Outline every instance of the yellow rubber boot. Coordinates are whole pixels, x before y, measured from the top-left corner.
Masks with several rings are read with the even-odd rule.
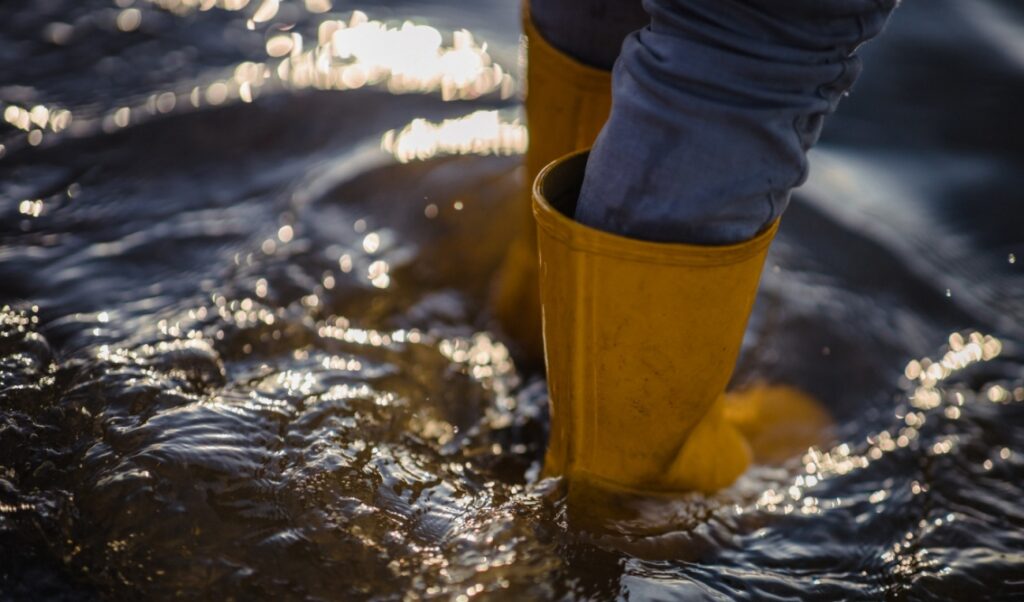
[[[737,392],[730,392],[725,395],[723,403],[723,414],[726,420],[737,428],[744,436],[752,449],[755,463],[778,466],[814,446],[824,447],[828,445],[833,435],[834,425],[832,417],[818,401],[802,391],[786,385],[758,384]]]
[[[533,208],[537,223],[544,341],[551,409],[551,434],[544,468],[548,475],[566,475],[571,485],[582,480],[608,490],[636,492],[714,491],[732,483],[751,461],[752,452],[742,433],[725,416],[724,392],[733,371],[767,251],[778,222],[748,242],[726,246],[703,246],[634,240],[584,226],[571,219],[586,165],[586,151],[567,156],[544,169],[535,184]]]
[[[522,233],[510,248],[494,286],[492,297],[492,307],[505,332],[514,338],[527,356],[539,359],[542,353],[536,246],[536,231],[532,217],[529,188],[542,168],[552,161],[572,151],[590,147],[608,118],[611,100],[611,72],[585,65],[560,52],[543,39],[532,24],[528,10],[524,10],[524,31],[527,42],[527,82],[526,111],[531,141],[526,155],[526,178],[518,227]]]

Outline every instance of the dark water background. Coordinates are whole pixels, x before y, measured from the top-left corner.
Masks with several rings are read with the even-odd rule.
[[[838,418],[836,445],[797,457],[784,468],[755,467],[727,492],[663,502],[601,536],[575,526],[557,481],[537,481],[547,426],[542,375],[515,365],[483,302],[491,274],[511,236],[509,209],[519,185],[518,15],[513,1],[340,2],[258,1],[35,0],[0,4],[0,433],[0,598],[9,599],[263,598],[343,600],[369,598],[894,599],[1024,599],[1024,206],[1024,8],[1014,0],[905,0],[882,39],[865,48],[866,74],[827,128],[808,182],[788,214],[771,255],[735,381],[790,382],[818,396]],[[419,76],[396,77],[394,49],[432,39],[426,30],[358,41],[391,72],[344,71],[351,60],[318,54],[318,29],[357,10],[397,28],[405,18],[435,28],[465,51],[445,63],[405,66]],[[494,136],[474,142],[454,130],[441,152],[385,152],[415,118],[437,123],[482,110]],[[406,141],[423,143],[429,127],[418,121]],[[484,52],[503,70],[473,68]],[[473,33],[474,45],[452,36],[463,28]]]

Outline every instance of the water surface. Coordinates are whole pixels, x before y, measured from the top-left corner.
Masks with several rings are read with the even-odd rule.
[[[6,599],[262,598],[339,600],[373,598],[891,599],[1014,598],[1024,591],[1024,350],[1023,130],[1013,99],[1024,97],[1024,13],[1010,0],[905,0],[882,39],[865,49],[866,74],[830,125],[769,259],[734,384],[791,383],[818,396],[837,418],[835,444],[800,455],[782,467],[755,467],[727,492],[647,504],[610,531],[592,532],[567,507],[561,482],[538,479],[547,426],[543,374],[517,362],[486,309],[487,284],[508,243],[526,139],[521,119],[517,8],[510,2],[415,1],[356,4],[320,0],[48,0],[0,7],[0,427],[0,594]]]

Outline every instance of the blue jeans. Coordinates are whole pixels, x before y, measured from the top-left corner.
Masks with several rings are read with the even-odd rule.
[[[575,218],[592,227],[644,240],[706,244],[728,244],[750,239],[785,211],[792,189],[805,182],[808,167],[806,153],[819,137],[824,119],[853,84],[862,67],[854,50],[880,32],[898,0],[642,0],[642,14],[639,0],[531,0],[531,13],[538,30],[557,48],[594,67],[613,67],[612,111],[591,152]]]

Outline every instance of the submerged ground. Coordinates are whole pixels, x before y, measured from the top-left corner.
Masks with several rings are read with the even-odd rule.
[[[1014,100],[1024,97],[1024,12],[1011,0],[906,0],[881,40],[865,49],[866,75],[831,124],[769,260],[735,383],[788,382],[817,395],[838,418],[835,444],[796,457],[783,468],[755,467],[728,492],[655,503],[600,535],[578,525],[556,480],[538,481],[547,423],[542,372],[516,363],[484,303],[491,274],[512,235],[508,214],[520,185],[518,166],[526,141],[519,113],[518,24],[515,3],[442,0],[331,5],[330,0],[48,0],[0,7],[0,567],[0,597],[7,599],[269,598],[293,599],[534,597],[920,599],[1020,596],[1024,583],[1024,206],[1024,132]]]

